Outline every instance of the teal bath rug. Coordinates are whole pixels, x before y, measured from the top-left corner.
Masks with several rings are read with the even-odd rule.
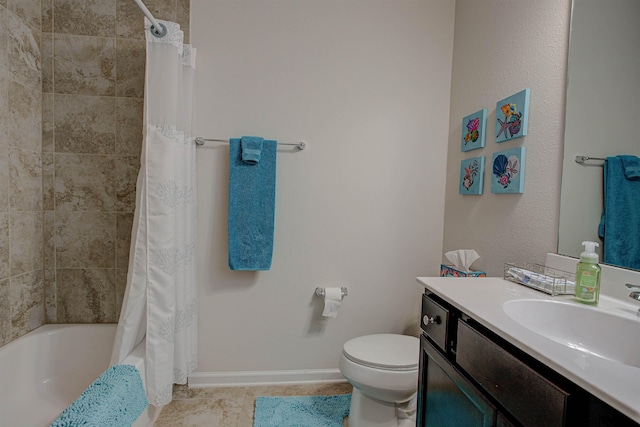
[[[343,420],[349,413],[351,394],[329,396],[303,396],[281,397],[257,397],[256,402],[254,420],[254,427],[342,427]]]

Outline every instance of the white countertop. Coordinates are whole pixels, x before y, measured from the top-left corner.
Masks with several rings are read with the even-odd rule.
[[[572,296],[553,296],[498,278],[417,277],[417,282],[495,333],[548,366],[640,424],[640,368],[629,366],[567,347],[534,332],[519,324],[506,314],[502,307],[505,302],[520,299],[536,299],[560,301],[574,301]],[[637,305],[604,296],[601,296],[598,306],[589,309],[608,311],[613,311],[617,314],[636,319]],[[628,337],[640,346],[640,328],[637,335]]]

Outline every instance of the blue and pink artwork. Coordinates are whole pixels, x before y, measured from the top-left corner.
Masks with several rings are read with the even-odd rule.
[[[530,95],[530,90],[527,88],[496,103],[496,131],[495,142],[499,143],[522,137],[527,135],[528,118]]]
[[[491,183],[491,192],[495,194],[501,194],[524,193],[524,172],[525,154],[526,152],[524,147],[520,147],[512,149],[493,153]]]
[[[461,151],[464,152],[485,147],[486,124],[487,110],[482,108],[482,110],[464,117],[462,125],[462,130]]]
[[[464,195],[482,195],[483,191],[484,171],[485,156],[463,160],[461,162],[460,175],[459,194]]]

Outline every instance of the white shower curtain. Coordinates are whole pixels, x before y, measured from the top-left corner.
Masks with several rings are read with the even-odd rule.
[[[146,337],[146,370],[145,374],[149,402],[156,406],[164,406],[172,400],[172,384],[186,384],[187,377],[197,366],[196,214],[195,161],[195,144],[192,136],[193,88],[195,69],[195,49],[183,44],[183,33],[177,23],[160,21],[167,29],[167,34],[160,39],[149,32],[150,23],[146,20],[146,66],[144,112],[144,132],[140,170],[137,182],[136,203],[126,289],[112,354],[111,364],[119,364]]]

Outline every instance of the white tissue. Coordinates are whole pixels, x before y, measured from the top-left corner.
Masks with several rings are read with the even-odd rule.
[[[324,304],[324,309],[321,315],[325,317],[335,318],[337,317],[338,311],[341,305],[342,297],[342,291],[340,287],[325,287]]]
[[[457,270],[465,272],[469,272],[472,264],[480,257],[476,251],[471,249],[472,250],[458,250],[450,251],[445,253],[445,257],[449,260]]]

